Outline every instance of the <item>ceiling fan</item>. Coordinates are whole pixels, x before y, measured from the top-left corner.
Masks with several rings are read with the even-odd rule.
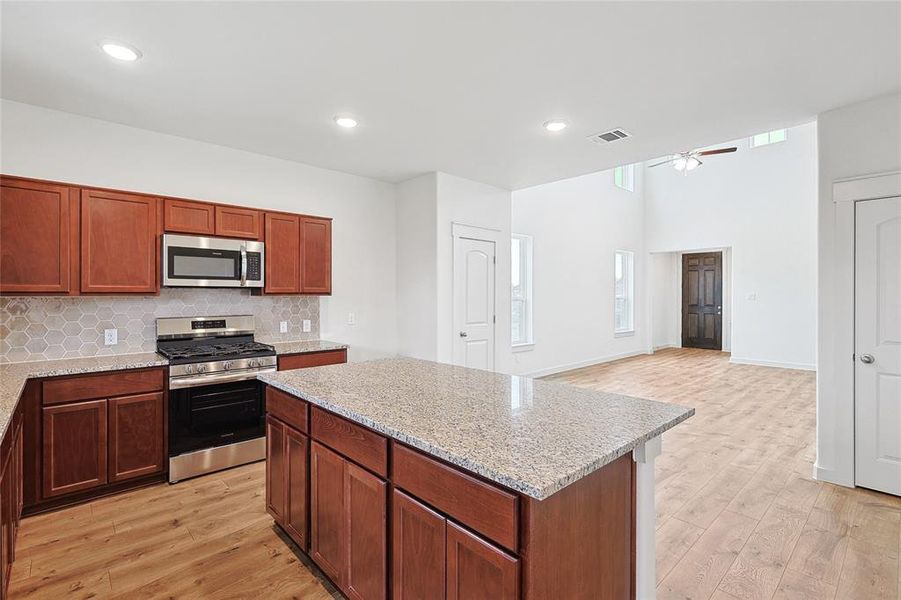
[[[688,152],[682,152],[674,155],[669,159],[653,164],[649,168],[668,164],[672,164],[677,171],[685,172],[690,171],[695,169],[703,164],[699,157],[713,155],[731,153],[736,151],[738,147],[728,147],[709,150],[696,150]]]

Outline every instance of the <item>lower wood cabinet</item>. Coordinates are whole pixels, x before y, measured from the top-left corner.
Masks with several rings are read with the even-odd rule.
[[[348,596],[359,600],[385,598],[387,593],[387,486],[386,482],[313,440],[310,452],[311,478],[311,557]]]
[[[269,416],[267,420],[267,446],[266,501],[267,511],[275,520],[305,552],[309,549],[308,523],[309,505],[309,438],[304,434],[276,418]]]
[[[160,472],[164,469],[165,449],[163,443],[164,396],[162,392],[151,393],[110,399],[108,405],[108,446],[109,458],[108,481],[116,482]]]
[[[444,598],[456,600],[511,600],[519,598],[519,561],[501,549],[450,521],[440,514],[399,490],[395,489],[392,496],[393,516],[392,564],[393,568],[393,600],[435,599]]]
[[[266,419],[266,503],[267,511],[279,525],[284,525],[285,515],[287,473],[286,466],[286,458],[285,435],[286,425],[277,419],[270,417]]]
[[[101,486],[107,483],[107,399],[43,407],[43,495],[48,498]]]
[[[21,515],[23,479],[23,451],[24,445],[21,421],[13,417],[11,429],[7,431],[0,446],[5,450],[0,457],[0,598],[6,598],[12,566],[15,555],[15,543]]]

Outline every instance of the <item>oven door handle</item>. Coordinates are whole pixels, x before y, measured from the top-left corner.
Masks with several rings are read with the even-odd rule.
[[[246,370],[213,375],[200,375],[184,377],[171,377],[169,380],[169,389],[179,389],[209,385],[255,379],[258,373],[263,373],[276,372],[277,368],[273,366],[267,368],[255,369],[251,371]]]
[[[241,287],[245,287],[247,283],[247,256],[246,245],[242,244],[240,249],[241,263]]]

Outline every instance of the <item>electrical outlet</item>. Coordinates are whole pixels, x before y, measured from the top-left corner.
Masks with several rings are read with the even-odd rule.
[[[286,321],[281,321],[279,325],[280,334],[281,333],[287,333],[288,331],[288,322]]]
[[[353,312],[349,312],[348,315],[347,320],[347,324],[353,326],[351,325],[355,325],[355,313]]]
[[[117,336],[118,329],[104,329],[104,343],[108,346],[113,345],[117,345],[118,341]]]
[[[302,322],[302,328],[303,332],[310,332],[311,330],[311,320],[305,318]]]

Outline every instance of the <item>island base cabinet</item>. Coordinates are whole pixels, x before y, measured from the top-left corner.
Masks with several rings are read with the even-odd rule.
[[[266,418],[266,443],[267,447],[266,460],[266,503],[267,511],[279,525],[285,526],[286,500],[286,482],[287,478],[285,433],[286,427],[284,423],[271,417]]]
[[[443,598],[445,594],[446,564],[446,541],[447,523],[444,517],[395,488],[392,494],[392,583],[394,600],[411,600]]]
[[[447,525],[447,576],[447,600],[514,600],[519,598],[519,561],[484,540],[450,522]]]
[[[309,440],[307,436],[270,415],[267,420],[266,501],[267,511],[301,549],[305,551],[309,550],[308,537],[308,460]]]
[[[345,594],[357,600],[376,600],[386,597],[386,523],[387,503],[385,482],[322,445],[313,441],[310,452],[311,476],[311,557]]]

